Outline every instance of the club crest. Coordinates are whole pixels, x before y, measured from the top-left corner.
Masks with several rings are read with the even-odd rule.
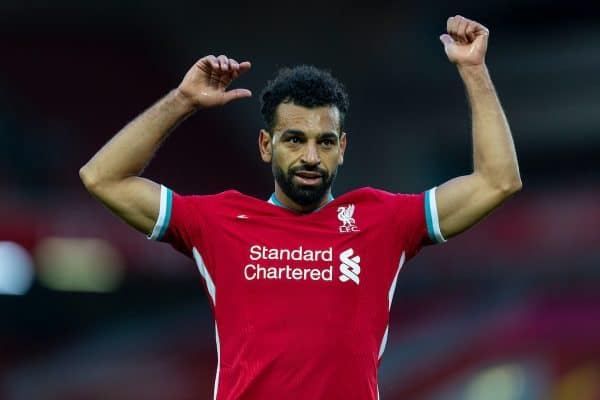
[[[339,232],[343,233],[352,232],[358,232],[360,231],[356,225],[356,222],[353,216],[355,209],[355,204],[348,204],[350,205],[338,207],[337,211],[338,213],[338,218],[342,224],[339,228]]]

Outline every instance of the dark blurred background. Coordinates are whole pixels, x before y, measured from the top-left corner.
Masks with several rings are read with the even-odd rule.
[[[352,105],[347,121],[349,148],[334,188],[334,195],[366,185],[399,192],[419,192],[471,170],[470,115],[460,80],[438,40],[448,16],[461,14],[484,23],[491,31],[487,62],[513,131],[525,189],[475,228],[443,245],[425,249],[402,270],[392,308],[390,336],[379,374],[382,399],[483,400],[599,400],[600,392],[600,12],[591,2],[522,0],[408,1],[259,3],[158,1],[1,1],[0,6],[0,391],[0,400],[202,399],[211,397],[216,361],[212,316],[194,263],[165,245],[154,243],[124,225],[87,194],[78,177],[78,169],[122,126],[174,87],[197,58],[207,54],[224,54],[253,63],[253,69],[234,84],[254,91],[254,97],[219,109],[199,112],[168,139],[144,175],[183,193],[213,193],[232,188],[266,199],[274,189],[269,167],[260,162],[256,142],[261,123],[258,93],[279,67],[306,63],[329,69],[348,87]]]

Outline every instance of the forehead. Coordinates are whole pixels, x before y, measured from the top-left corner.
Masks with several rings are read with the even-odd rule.
[[[293,103],[282,103],[277,106],[275,117],[276,122],[274,127],[276,132],[288,129],[294,129],[306,132],[339,132],[339,126],[340,118],[339,111],[336,106],[324,106],[309,108],[297,105]]]

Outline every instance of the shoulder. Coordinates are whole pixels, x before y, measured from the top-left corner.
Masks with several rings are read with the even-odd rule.
[[[218,193],[212,194],[182,194],[173,192],[178,196],[191,200],[213,199],[224,198],[230,198],[238,196],[244,196],[239,192],[235,190],[229,190]]]
[[[195,205],[200,206],[213,204],[217,205],[222,204],[243,202],[254,198],[241,193],[236,190],[227,190],[223,192],[211,194],[188,194],[184,195],[173,192],[173,199],[188,205]]]
[[[392,216],[403,219],[410,215],[419,216],[423,214],[423,210],[425,203],[425,192],[418,194],[395,193],[371,187],[364,187],[344,194],[335,199],[337,203],[340,207],[346,207],[351,205],[358,210],[378,215]]]
[[[236,190],[228,190],[219,193],[203,195],[196,194],[186,195],[181,195],[174,193],[173,198],[173,203],[189,209],[201,212],[204,211],[215,211],[219,209],[240,209],[250,207],[263,206],[268,202],[242,193]]]
[[[393,193],[388,191],[370,187],[363,187],[346,193],[336,198],[341,201],[366,202],[372,202],[386,204],[395,204],[409,202],[423,198],[424,193],[418,194]]]

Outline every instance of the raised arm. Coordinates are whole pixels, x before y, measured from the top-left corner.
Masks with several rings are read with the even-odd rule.
[[[466,88],[472,115],[473,162],[474,169],[471,174],[455,178],[438,187],[436,191],[436,202],[440,227],[443,235],[448,238],[469,228],[501,204],[512,195],[520,190],[522,186],[516,154],[508,122],[500,104],[485,63],[489,32],[483,25],[460,16],[448,18],[447,33],[440,37],[449,60],[456,65]]]
[[[152,230],[159,212],[160,194],[160,185],[140,176],[162,142],[179,123],[199,109],[223,105],[233,100],[251,96],[251,92],[246,89],[227,90],[228,85],[241,74],[250,68],[250,62],[239,63],[225,56],[215,57],[211,55],[199,59],[186,74],[180,85],[124,127],[107,143],[80,169],[79,174],[87,190],[124,221],[141,232],[149,234]]]

